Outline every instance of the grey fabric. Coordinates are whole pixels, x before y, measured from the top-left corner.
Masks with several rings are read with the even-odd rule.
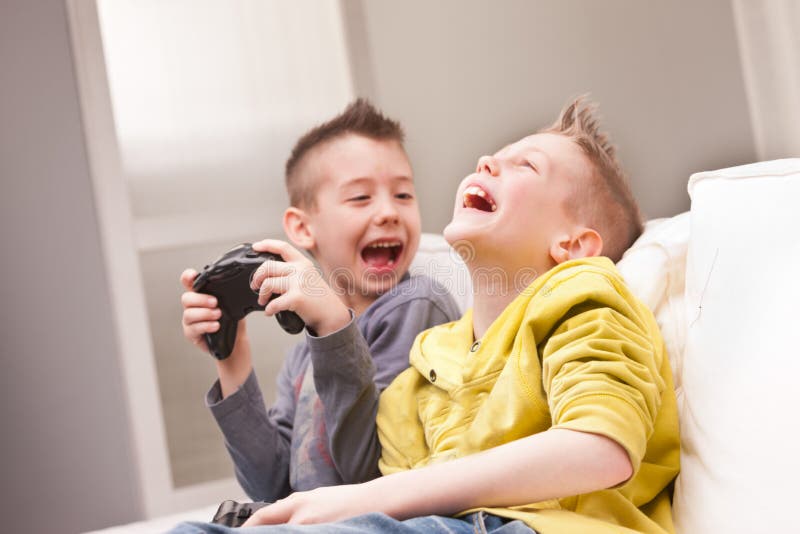
[[[236,477],[252,500],[271,501],[284,497],[293,491],[307,490],[322,486],[362,482],[377,477],[380,451],[375,422],[379,394],[408,364],[409,351],[417,334],[430,327],[457,319],[461,314],[445,287],[423,276],[406,277],[397,286],[377,299],[362,315],[338,331],[324,337],[315,337],[310,334],[290,351],[277,379],[278,391],[276,402],[267,412],[255,374],[251,374],[237,391],[223,400],[218,380],[206,395],[206,402],[224,435],[226,446],[234,462]]]

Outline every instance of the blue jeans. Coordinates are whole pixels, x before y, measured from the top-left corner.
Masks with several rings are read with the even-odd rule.
[[[235,534],[239,533],[260,534],[357,534],[377,533],[398,534],[524,534],[537,534],[524,523],[517,520],[512,521],[482,512],[477,512],[460,518],[437,516],[425,516],[399,521],[380,513],[371,513],[334,523],[311,525],[276,525],[256,527],[250,527],[242,531],[221,525],[208,523],[181,523],[169,532],[173,534]]]

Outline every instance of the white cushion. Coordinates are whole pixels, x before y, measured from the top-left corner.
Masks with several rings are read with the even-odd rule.
[[[800,328],[800,279],[796,274],[800,261],[800,159],[787,159],[697,174],[691,177],[688,188],[692,199],[691,226],[686,278],[687,343],[682,366],[683,403],[681,408],[682,466],[674,497],[674,516],[679,533],[800,532],[800,517],[797,513],[797,485],[800,480],[800,455],[796,450],[800,429],[800,350],[797,339]]]
[[[657,219],[647,222],[643,233],[617,264],[618,268],[633,292],[653,311],[663,336],[672,367],[676,392],[680,398],[680,370],[685,341],[685,299],[684,295],[686,256],[689,238],[689,212],[669,218]]]

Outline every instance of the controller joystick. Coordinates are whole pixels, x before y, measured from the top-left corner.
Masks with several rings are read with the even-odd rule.
[[[258,305],[258,291],[250,288],[251,277],[261,264],[268,260],[283,261],[279,255],[253,250],[250,243],[244,243],[231,249],[211,264],[205,266],[202,272],[198,275],[193,284],[193,291],[215,296],[222,314],[219,320],[220,327],[217,332],[204,334],[210,352],[221,361],[229,356],[235,343],[238,322],[252,311],[263,311],[267,305]],[[277,321],[285,331],[291,334],[298,334],[305,326],[303,321],[296,313],[289,311],[281,311],[276,314]],[[279,295],[273,293],[268,302]]]

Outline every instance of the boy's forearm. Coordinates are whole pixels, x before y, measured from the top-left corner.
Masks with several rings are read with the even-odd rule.
[[[632,473],[631,461],[624,449],[615,442],[602,436],[568,430],[555,429],[518,440],[474,455],[420,469],[407,471],[377,479],[366,484],[368,492],[386,497],[384,513],[400,519],[426,515],[450,515],[476,507],[508,507],[587,493],[614,486],[628,479]]]
[[[223,360],[216,360],[217,373],[219,377],[220,387],[223,399],[236,392],[241,385],[246,381],[252,370],[252,361],[249,340],[245,334],[238,339],[235,347],[230,356]]]
[[[285,497],[290,492],[289,481],[291,423],[294,405],[290,381],[282,369],[278,382],[278,392],[275,404],[267,411],[256,375],[251,373],[237,393],[222,400],[220,387],[212,387],[205,400],[225,438],[225,445],[234,463],[236,477],[242,487],[251,499],[270,501]]]
[[[509,507],[587,493],[617,485],[631,476],[631,465],[627,453],[615,442],[602,436],[568,430],[555,429],[499,446],[481,453],[447,462],[385,476],[362,484],[324,487],[307,492],[294,493],[287,498],[258,511],[245,525],[289,523],[316,523],[340,520],[372,512],[381,512],[401,520],[428,515],[451,516],[460,512],[479,507]]]
[[[378,400],[378,391],[374,383],[375,368],[369,348],[353,317],[347,326],[331,335],[307,338],[313,372],[315,387],[322,403],[331,457],[344,483],[357,483],[372,479],[380,475],[377,465],[381,453],[375,429],[375,422]]]

